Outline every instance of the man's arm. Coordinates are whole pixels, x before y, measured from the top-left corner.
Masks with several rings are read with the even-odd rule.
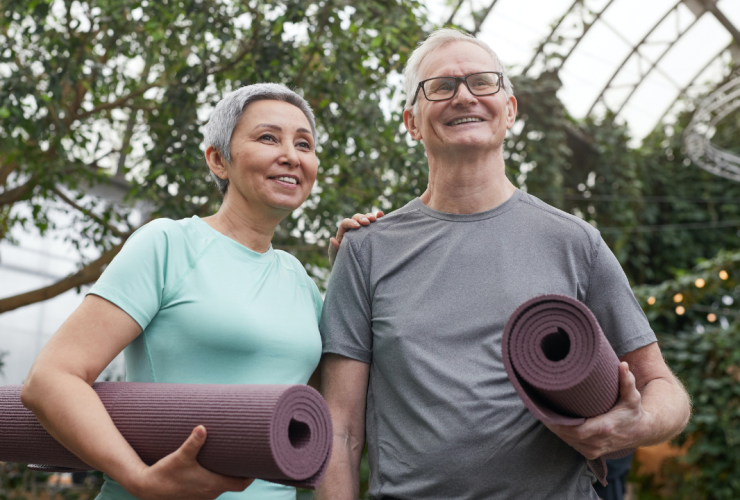
[[[321,500],[351,500],[359,498],[359,467],[365,441],[365,410],[369,371],[369,364],[336,354],[324,354],[320,365],[321,373],[321,391],[328,405],[331,414],[334,437],[332,455],[326,475],[316,492],[316,499]]]
[[[588,459],[594,459],[607,453],[623,449],[656,444],[666,441],[679,434],[687,425],[691,411],[690,400],[683,386],[666,365],[656,342],[622,355],[619,369],[620,399],[614,408],[604,415],[588,419],[581,426],[548,426],[551,430]]]

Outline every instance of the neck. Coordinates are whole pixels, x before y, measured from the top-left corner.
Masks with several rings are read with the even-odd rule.
[[[503,148],[499,147],[493,152],[488,151],[480,153],[473,151],[465,151],[463,155],[454,153],[443,155],[429,154],[429,183],[427,189],[419,199],[430,208],[442,212],[460,214],[468,214],[482,212],[495,208],[510,198],[516,190],[505,174],[505,165],[503,159]]]
[[[255,252],[264,253],[269,250],[275,229],[284,216],[259,214],[242,198],[235,200],[228,191],[218,212],[212,216],[203,219],[209,226]]]

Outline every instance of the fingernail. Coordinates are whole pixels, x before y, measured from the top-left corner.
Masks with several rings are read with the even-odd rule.
[[[369,219],[365,217],[361,219],[363,220],[361,221],[368,222],[369,222]]]

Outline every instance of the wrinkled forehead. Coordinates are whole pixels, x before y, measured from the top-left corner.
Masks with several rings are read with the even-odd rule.
[[[419,69],[420,80],[441,76],[462,76],[466,74],[482,71],[501,71],[493,56],[482,47],[474,43],[466,41],[453,41],[437,48],[428,54],[421,63]]]

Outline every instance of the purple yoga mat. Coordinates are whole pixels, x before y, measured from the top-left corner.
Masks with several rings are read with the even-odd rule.
[[[506,371],[513,386],[526,406],[538,420],[549,425],[580,425],[588,418],[607,413],[619,399],[618,358],[602,331],[594,315],[583,303],[566,296],[550,294],[537,296],[520,305],[510,317],[505,327],[502,339],[502,354]],[[607,468],[604,458],[618,458],[626,456],[635,450],[630,449],[614,452],[587,463],[602,484],[606,485]]]
[[[197,425],[204,425],[207,430],[207,439],[197,458],[203,467],[223,475],[256,478],[290,486],[315,489],[325,473],[330,458],[333,438],[330,415],[326,403],[317,391],[305,385],[226,385],[105,382],[92,385],[117,428],[146,464],[152,464],[180,447]],[[69,471],[92,469],[60,444],[45,431],[31,412],[21,405],[20,385],[0,387],[0,461],[34,464],[42,470]]]

